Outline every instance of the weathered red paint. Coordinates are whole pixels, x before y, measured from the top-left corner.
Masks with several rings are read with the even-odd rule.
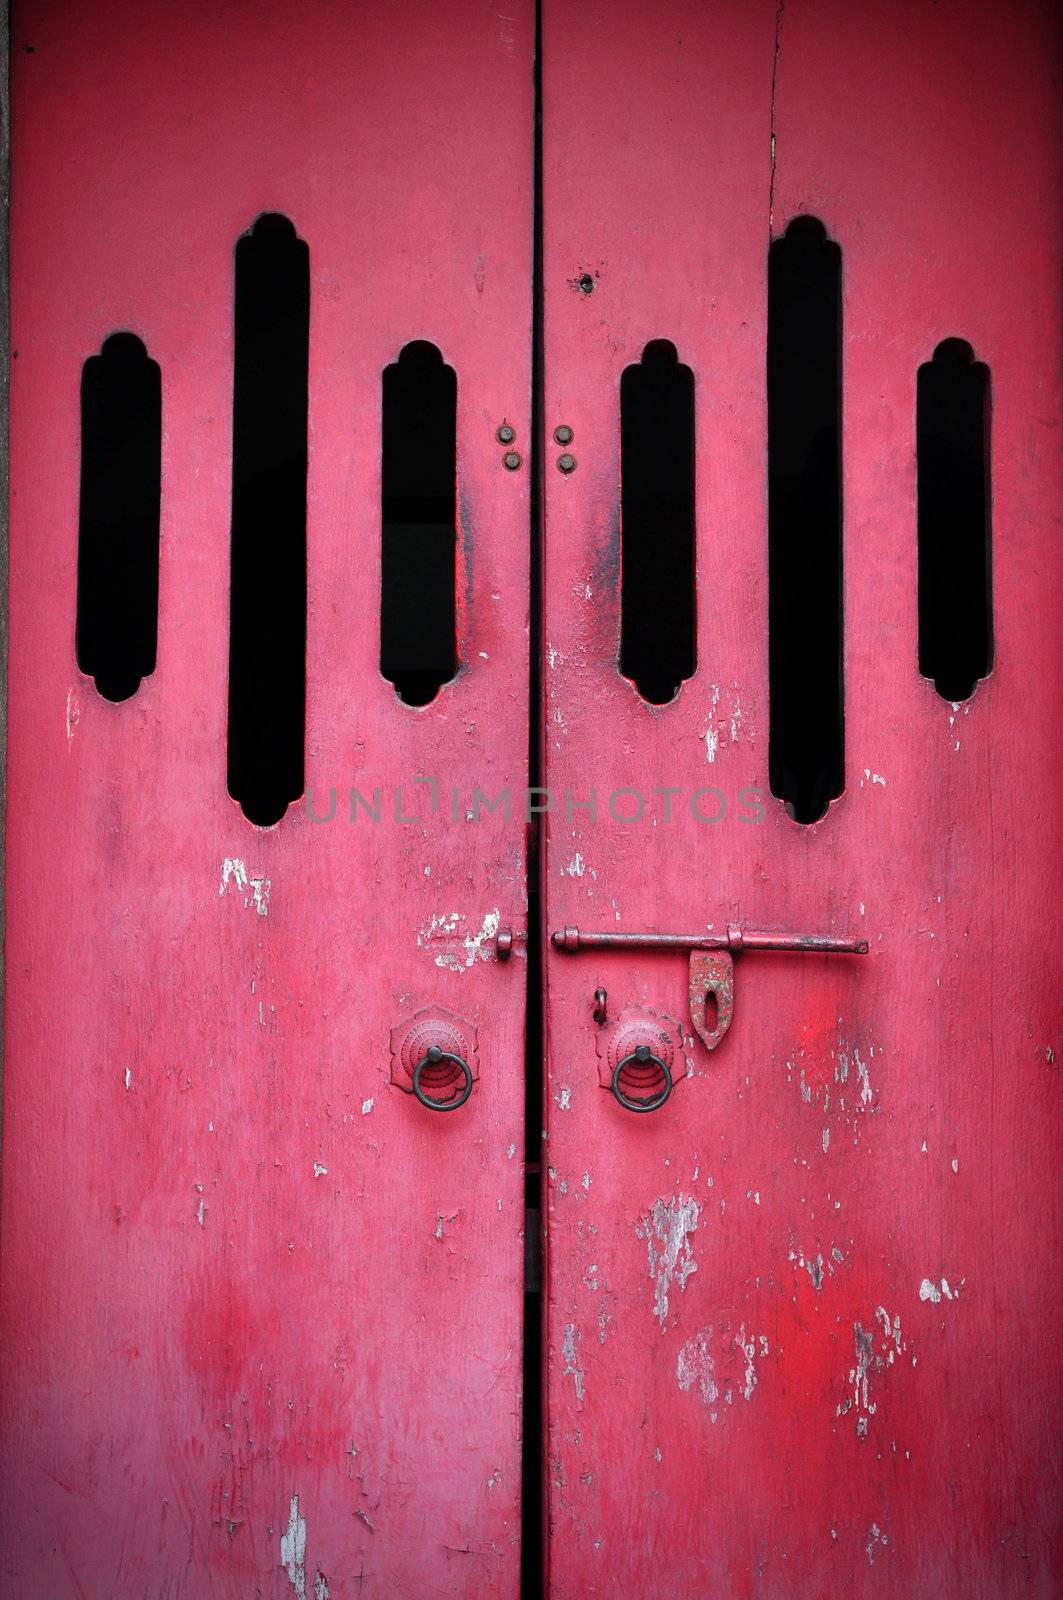
[[[686,1016],[687,961],[642,949],[547,950],[549,1591],[554,1600],[864,1596],[964,1600],[1058,1594],[1063,1578],[1054,1541],[1060,1497],[1058,1080],[1060,944],[1042,909],[1059,903],[1060,541],[1048,518],[1059,483],[1060,361],[1057,28],[1048,5],[723,1],[544,3],[545,426],[571,426],[574,473],[546,459],[545,602],[548,925],[663,931],[741,925],[866,935],[866,959],[765,953],[737,960],[740,997],[728,1035],[712,1054],[688,1034],[689,1079],[659,1112],[633,1117],[601,1091],[591,995],[607,989],[610,1017],[630,1008]],[[768,794],[765,327],[768,239],[802,211],[819,216],[843,250],[847,789],[818,826],[799,827]],[[699,668],[670,706],[647,706],[617,673],[620,374],[655,337],[670,339],[696,380]],[[996,667],[968,704],[947,705],[917,673],[914,396],[917,370],[948,335],[964,337],[991,369]],[[726,817],[695,822],[687,796],[707,784],[725,791]],[[607,797],[625,785],[646,797],[642,822],[614,821]],[[766,814],[755,824],[739,797],[756,785]],[[653,786],[676,786],[671,823]]]
[[[531,6],[471,4],[160,5],[26,2],[14,20],[13,343],[7,1053],[3,1183],[2,1557],[3,1590],[53,1600],[235,1597],[514,1595],[519,1536],[524,956],[494,960],[493,929],[525,922],[523,818],[497,810],[465,823],[471,789],[521,785],[526,760],[528,471],[506,471],[495,433],[504,418],[529,441],[533,86]],[[224,790],[234,242],[264,210],[289,215],[310,248],[311,313],[307,788],[317,816],[338,790],[335,820],[316,825],[297,804],[274,830],[251,827]],[[116,327],[135,330],[163,371],[162,597],[157,671],[126,704],[105,703],[74,665],[80,366]],[[433,340],[457,373],[461,674],[423,711],[403,706],[379,673],[380,374],[409,339]],[[389,1081],[391,1028],[430,1005],[467,1017],[477,1030],[478,1082],[462,1110],[437,1116]],[[381,822],[346,820],[350,785],[384,794]]]

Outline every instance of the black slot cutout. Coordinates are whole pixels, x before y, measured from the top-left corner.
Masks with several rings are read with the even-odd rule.
[[[382,387],[382,535],[380,671],[394,686],[402,702],[414,706],[428,705],[457,669],[455,577],[456,563],[456,374],[433,343],[415,340],[403,348],[397,361],[384,369]]]
[[[81,384],[81,467],[77,580],[76,657],[80,671],[93,678],[100,696],[118,703],[131,697],[156,666],[158,613],[161,474],[161,373],[140,339],[130,332],[116,332],[83,364]]]
[[[235,254],[235,339],[229,685],[228,790],[251,822],[271,826],[303,791],[306,669],[306,511],[309,321],[309,250],[286,217],[265,213],[237,243]]]
[[[626,367],[621,378],[621,621],[620,672],[634,683],[642,699],[653,704],[667,704],[696,670],[695,514],[694,479],[694,387],[692,370],[679,362],[675,345],[661,338],[646,345],[640,362]]]
[[[800,215],[769,248],[768,279],[767,397],[768,401],[770,787],[796,821],[807,825],[820,819],[844,787],[841,394],[841,250],[816,218]]]
[[[938,344],[931,361],[919,367],[917,387],[918,567],[919,670],[948,702],[967,700],[992,667],[991,536],[989,466],[990,376],[988,366],[975,361],[971,345],[952,337]]]

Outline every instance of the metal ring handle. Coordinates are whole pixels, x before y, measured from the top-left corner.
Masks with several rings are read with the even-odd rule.
[[[432,1046],[414,1067],[412,1082],[414,1094],[420,1103],[430,1110],[445,1112],[456,1110],[467,1101],[473,1089],[473,1074],[467,1062],[457,1054]],[[461,1069],[464,1076],[464,1088],[458,1097],[445,1101],[437,1100],[425,1094],[421,1084],[421,1073],[426,1066],[433,1065],[448,1059]]]
[[[612,1075],[611,1090],[619,1104],[630,1111],[642,1113],[658,1109],[666,1103],[672,1091],[673,1082],[668,1065],[662,1058],[651,1052],[647,1046],[638,1046],[636,1050],[623,1057],[617,1064]],[[642,1064],[654,1062],[664,1075],[665,1086],[662,1091],[644,1100],[635,1100],[625,1095],[620,1088],[620,1075],[624,1067],[633,1061]]]

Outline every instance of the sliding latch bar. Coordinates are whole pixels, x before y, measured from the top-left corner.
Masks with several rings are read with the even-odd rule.
[[[724,931],[695,934],[674,934],[618,931],[586,932],[570,926],[552,932],[553,947],[563,951],[596,950],[660,950],[681,951],[689,954],[689,995],[691,1022],[699,1038],[709,1050],[716,1048],[730,1025],[734,1004],[734,977],[733,954],[742,951],[788,951],[822,954],[867,954],[868,940],[825,935],[803,934],[743,929],[733,924]],[[713,1012],[711,1027],[708,1013]]]

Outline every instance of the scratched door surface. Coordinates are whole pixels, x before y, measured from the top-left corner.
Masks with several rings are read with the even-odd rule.
[[[14,19],[13,381],[8,969],[3,1190],[2,1566],[5,1592],[99,1600],[139,1597],[513,1595],[518,1565],[524,960],[496,961],[496,931],[523,918],[523,827],[497,807],[468,823],[471,791],[522,783],[527,743],[527,472],[505,469],[496,431],[506,419],[523,451],[528,437],[532,143],[532,18],[529,6],[289,5],[27,4]],[[254,827],[226,791],[235,244],[264,212],[284,215],[310,252],[306,788],[275,827]],[[162,502],[157,665],[132,697],[112,704],[75,665],[81,369],[116,329],[137,335],[161,370]],[[404,704],[380,671],[381,375],[410,341],[431,341],[457,377],[457,673],[427,706]],[[476,1084],[462,1109],[435,1115],[410,1094],[410,1021],[425,1008],[450,1012]]]
[[[1055,25],[1048,6],[816,4],[548,4],[544,11],[546,558],[544,641],[548,928],[727,936],[728,927],[867,939],[868,955],[744,952],[736,958],[733,1023],[711,1053],[691,1027],[685,951],[581,948],[575,932],[547,954],[549,1230],[549,1592],[554,1596],[1047,1596],[1060,1592],[1052,1545],[1059,1497],[1058,1258],[1058,756],[1061,668],[1058,619],[1059,203]],[[842,252],[845,790],[815,826],[795,822],[769,791],[766,313],[768,244],[799,214],[815,216]],[[916,373],[948,338],[964,339],[990,371],[995,666],[967,701],[951,704],[920,674],[917,648]],[[694,374],[698,663],[670,703],[648,704],[618,671],[621,376],[658,339]],[[659,1111],[632,1115],[607,1090],[613,1068],[639,1045],[670,1056],[675,1091]],[[634,1062],[630,1097],[648,1099],[655,1064]],[[662,651],[679,622],[655,618]]]

